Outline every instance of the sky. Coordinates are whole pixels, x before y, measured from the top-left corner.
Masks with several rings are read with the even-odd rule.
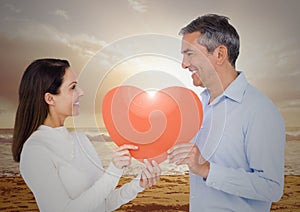
[[[0,0],[0,128],[12,128],[18,101],[18,88],[21,77],[25,69],[34,59],[48,57],[68,59],[72,68],[78,75],[79,83],[85,94],[81,101],[81,115],[73,120],[66,123],[68,125],[76,124],[81,127],[93,127],[96,123],[102,126],[101,109],[101,101],[106,93],[113,87],[128,84],[138,86],[145,89],[179,85],[188,87],[200,94],[201,89],[193,87],[189,72],[181,69],[180,41],[179,30],[197,17],[209,13],[214,13],[227,16],[240,35],[241,45],[240,54],[235,68],[244,72],[249,82],[271,98],[283,116],[287,127],[300,127],[300,72],[299,68],[300,42],[300,0],[265,0],[239,1],[165,0],[103,0],[83,1],[75,0],[71,1],[63,0],[42,1],[36,0]]]

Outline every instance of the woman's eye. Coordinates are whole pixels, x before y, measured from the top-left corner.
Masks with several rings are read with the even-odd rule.
[[[73,85],[71,88],[73,91],[76,87],[76,85]]]

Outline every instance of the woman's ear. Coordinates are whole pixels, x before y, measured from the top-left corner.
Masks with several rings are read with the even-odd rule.
[[[54,101],[53,94],[47,92],[46,94],[45,92],[44,98],[45,102],[49,105],[54,105]]]

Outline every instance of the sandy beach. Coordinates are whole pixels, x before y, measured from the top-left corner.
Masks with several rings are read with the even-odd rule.
[[[116,211],[120,212],[156,211],[171,211],[189,211],[189,177],[186,166],[173,166],[167,163],[162,163],[161,166],[164,171],[158,184],[138,194],[137,198],[126,204]],[[38,211],[34,197],[20,176],[18,168],[18,163],[15,163],[12,159],[10,148],[11,148],[11,132],[9,136],[3,135],[0,144],[0,211],[16,212],[23,211]],[[285,162],[285,180],[284,193],[280,201],[272,205],[271,211],[280,211],[289,212],[300,211],[300,165],[299,161],[300,141],[298,130],[293,134],[297,135],[287,139]],[[109,137],[103,137],[105,142],[98,137],[91,137],[92,142],[102,161],[105,168],[111,160],[111,151],[114,145],[111,141]],[[123,173],[128,176],[132,176],[139,171],[137,161],[133,161],[133,164],[127,169]],[[132,178],[123,176],[120,181],[119,186],[129,181]]]
[[[120,212],[155,211],[169,211],[171,212],[188,211],[189,207],[188,205],[189,201],[189,175],[174,175],[172,176],[162,176],[160,182],[152,188],[150,188],[139,194],[137,198],[126,204],[116,211]],[[11,212],[24,211],[38,211],[38,209],[34,198],[30,190],[29,190],[21,177],[0,177],[0,189],[1,193],[0,198],[0,211],[7,211]],[[273,203],[271,211],[280,211],[289,212],[300,211],[300,175],[285,175],[285,183],[284,194],[279,202]],[[126,177],[121,179],[119,186],[129,181],[131,179]]]

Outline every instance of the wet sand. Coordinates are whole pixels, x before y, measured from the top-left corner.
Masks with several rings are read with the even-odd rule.
[[[152,188],[150,188],[139,194],[137,198],[126,204],[116,211],[118,212],[149,211],[177,211],[188,211],[189,191],[189,175],[174,175],[172,176],[162,176],[160,182]],[[8,211],[12,212],[23,211],[38,211],[38,209],[34,198],[30,190],[29,190],[21,177],[0,177],[0,211]],[[300,211],[300,175],[285,175],[285,183],[284,194],[279,202],[273,203],[271,211],[284,211],[288,212],[293,211]],[[119,186],[129,181],[129,178],[121,178]]]

